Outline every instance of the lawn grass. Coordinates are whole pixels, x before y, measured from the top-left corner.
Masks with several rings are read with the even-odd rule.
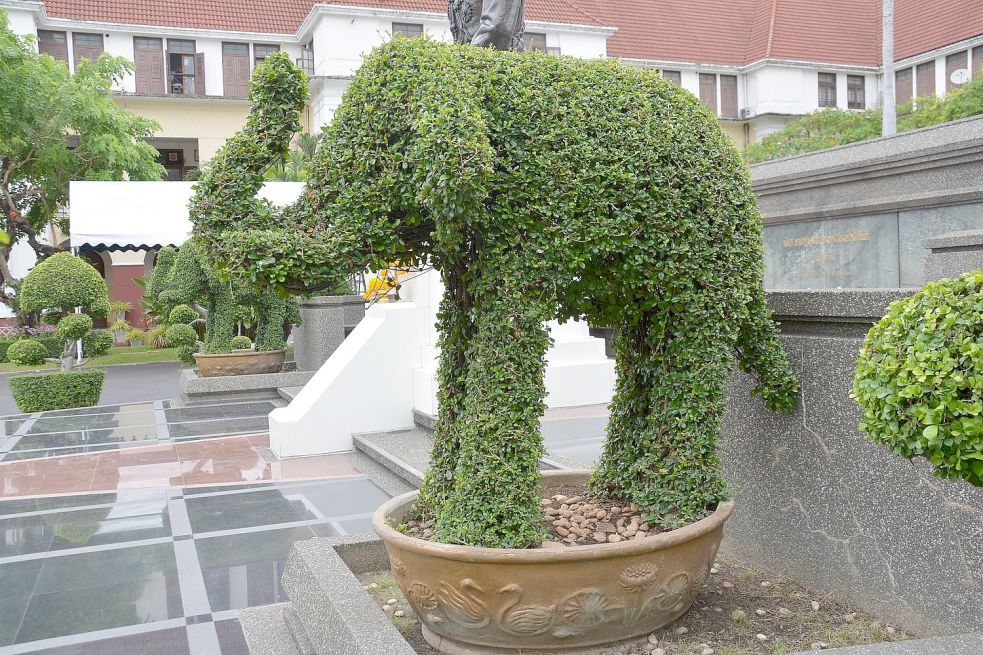
[[[93,366],[163,362],[177,361],[177,348],[171,348],[157,349],[150,346],[113,346],[106,355],[89,360],[86,366]],[[48,363],[38,366],[20,366],[8,362],[0,364],[0,373],[9,373],[45,370],[57,370],[57,365]]]

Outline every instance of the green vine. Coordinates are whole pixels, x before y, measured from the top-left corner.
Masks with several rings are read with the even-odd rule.
[[[696,98],[652,73],[608,60],[582,60],[441,44],[425,39],[394,39],[368,55],[349,87],[313,163],[306,190],[296,204],[278,211],[252,199],[263,171],[285,151],[304,101],[303,78],[285,55],[268,58],[253,77],[251,118],[203,176],[195,202],[196,235],[217,265],[258,282],[300,292],[328,288],[349,272],[381,268],[396,260],[407,265],[433,264],[447,289],[440,308],[439,414],[432,461],[421,491],[421,508],[433,516],[440,541],[497,547],[528,547],[541,541],[537,466],[543,450],[538,421],[545,408],[544,367],[550,340],[544,321],[576,319],[617,327],[617,383],[604,453],[590,484],[595,494],[639,503],[650,522],[668,530],[703,517],[728,496],[716,452],[727,377],[735,359],[760,379],[759,393],[771,409],[790,410],[798,389],[765,304],[760,216],[744,162],[710,112]]]

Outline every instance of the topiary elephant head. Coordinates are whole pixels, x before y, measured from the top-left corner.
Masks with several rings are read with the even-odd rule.
[[[437,534],[444,543],[523,547],[541,541],[538,490],[545,356],[550,340],[545,321],[576,318],[616,327],[617,384],[604,452],[591,483],[593,493],[639,504],[650,523],[669,530],[707,515],[727,496],[716,451],[727,377],[735,359],[760,379],[759,395],[774,409],[790,410],[798,389],[765,302],[760,216],[744,162],[710,111],[691,94],[650,72],[608,60],[584,60],[440,44],[426,39],[394,39],[366,57],[328,128],[300,201],[278,212],[256,199],[263,170],[286,150],[306,97],[304,78],[285,55],[270,56],[254,73],[248,125],[218,153],[200,179],[192,204],[195,232],[209,258],[260,283],[307,291],[328,287],[351,270],[377,269],[393,261],[434,264],[447,290],[440,308],[439,415],[431,467],[421,493],[421,506],[434,517]]]

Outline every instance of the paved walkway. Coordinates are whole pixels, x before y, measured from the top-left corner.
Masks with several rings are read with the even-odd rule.
[[[352,453],[276,462],[268,455],[267,415],[275,405],[265,401],[184,407],[167,400],[4,417],[0,428],[0,655],[43,652],[52,655],[248,655],[237,616],[241,608],[285,601],[280,581],[287,555],[296,540],[371,532],[371,515],[390,495],[362,473]]]
[[[180,372],[181,364],[177,362],[161,362],[159,363],[133,364],[98,367],[106,373],[100,404],[105,405],[170,399],[180,397]],[[11,394],[8,380],[10,376],[20,374],[0,374],[0,416],[17,413],[18,411]]]

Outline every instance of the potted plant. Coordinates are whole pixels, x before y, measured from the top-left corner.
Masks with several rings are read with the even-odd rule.
[[[716,450],[728,376],[734,360],[761,380],[758,392],[771,409],[790,411],[798,388],[765,302],[760,216],[744,162],[710,111],[691,95],[648,71],[610,62],[501,52],[398,38],[374,50],[354,77],[328,131],[298,203],[277,212],[254,200],[266,168],[289,144],[306,91],[303,76],[285,55],[271,56],[254,72],[247,126],[221,149],[201,177],[191,208],[202,250],[222,266],[297,292],[329,287],[350,270],[368,270],[395,260],[407,265],[434,264],[446,289],[440,308],[439,412],[430,467],[421,491],[393,499],[376,512],[373,525],[387,546],[396,580],[419,615],[430,643],[455,653],[477,648],[573,650],[650,632],[685,613],[706,577],[732,509]],[[575,318],[615,327],[618,380],[602,458],[594,471],[540,473],[545,357],[551,340],[545,322]]]
[[[146,332],[138,328],[132,328],[127,333],[126,338],[131,346],[142,346],[146,337]]]
[[[19,301],[24,312],[41,312],[46,323],[56,325],[55,336],[61,344],[60,357],[45,359],[59,364],[62,371],[55,373],[12,377],[10,381],[11,391],[20,411],[33,412],[96,405],[100,396],[105,373],[98,370],[77,370],[84,362],[77,361],[77,344],[82,341],[84,356],[86,340],[98,350],[112,346],[112,336],[105,332],[110,344],[105,345],[105,340],[92,332],[93,319],[87,313],[77,313],[75,308],[87,308],[93,315],[104,316],[109,312],[109,302],[106,284],[95,269],[83,260],[68,253],[57,253],[37,264],[26,276],[20,288]],[[35,360],[44,346],[31,338],[21,343],[34,342],[40,347],[33,347]],[[21,345],[20,350],[31,346]]]
[[[952,479],[961,478],[976,486],[983,486],[983,304],[983,271],[976,270],[958,277],[930,283],[912,296],[892,303],[885,317],[869,331],[858,358],[852,393],[863,413],[860,429],[873,441],[886,446],[905,459],[924,458],[931,462],[936,476]]]
[[[115,343],[122,344],[126,341],[126,336],[131,327],[126,320],[126,313],[132,310],[132,304],[125,301],[111,301],[109,315],[111,322],[109,326],[109,330],[115,338]]]

